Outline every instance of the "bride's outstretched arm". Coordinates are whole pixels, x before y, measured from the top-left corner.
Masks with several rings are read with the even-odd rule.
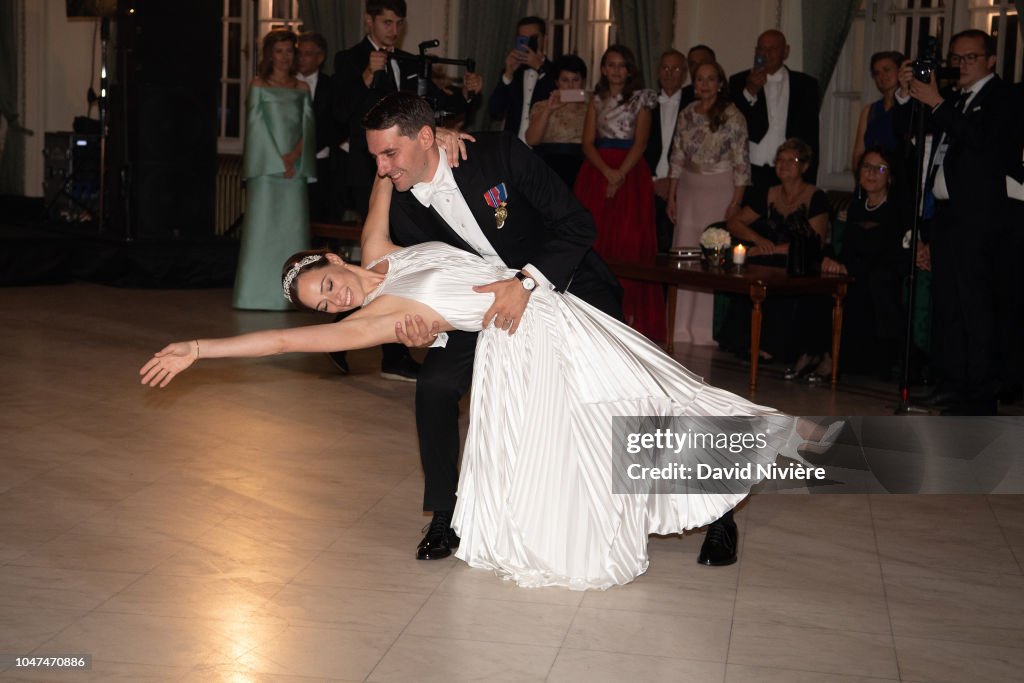
[[[378,260],[398,248],[390,239],[389,228],[389,217],[391,196],[393,191],[392,180],[378,176],[375,180],[371,192],[368,212],[363,227],[361,237],[362,263],[368,263]]]
[[[201,358],[233,358],[269,356],[291,352],[328,352],[371,347],[396,340],[396,327],[404,321],[406,314],[425,313],[431,309],[411,302],[382,297],[361,311],[335,323],[302,327],[260,331],[227,338],[201,339],[172,343],[154,355],[139,371],[142,384],[164,387],[175,377]],[[445,323],[440,326],[445,330],[453,329]]]

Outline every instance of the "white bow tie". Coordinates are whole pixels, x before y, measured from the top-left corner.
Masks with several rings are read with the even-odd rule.
[[[440,179],[435,182],[425,183],[418,183],[411,188],[412,193],[423,206],[429,207],[433,198],[438,195],[443,195],[457,193],[459,190],[454,178],[451,174],[446,174]]]
[[[662,105],[666,104],[672,101],[676,97],[673,95],[659,94],[658,99],[659,104]]]

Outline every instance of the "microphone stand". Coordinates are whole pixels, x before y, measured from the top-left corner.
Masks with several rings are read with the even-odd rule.
[[[913,316],[917,275],[916,259],[924,194],[925,165],[925,110],[921,103],[915,100],[913,104],[914,108],[914,125],[916,145],[916,156],[914,178],[914,208],[911,225],[910,246],[910,268],[908,280],[908,293],[902,374],[899,393],[899,401],[894,414],[927,413],[925,409],[911,404],[909,398],[910,364],[913,342]]]

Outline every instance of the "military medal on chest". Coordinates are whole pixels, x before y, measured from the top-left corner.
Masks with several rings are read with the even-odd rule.
[[[496,229],[501,229],[504,225],[508,217],[508,211],[507,207],[508,195],[506,186],[503,181],[496,186],[489,189],[484,195],[485,199],[489,206],[495,210]]]

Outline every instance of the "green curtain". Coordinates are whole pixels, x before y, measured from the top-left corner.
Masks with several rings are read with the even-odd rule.
[[[611,11],[616,27],[617,42],[632,49],[637,59],[646,87],[657,88],[657,64],[661,53],[672,46],[674,35],[674,22],[675,0],[611,0]]]
[[[17,2],[0,2],[0,114],[8,123],[6,137],[0,157],[0,195],[24,195],[24,174],[25,134],[29,132],[21,127],[18,121],[18,75],[21,62],[18,55],[17,36],[18,19],[17,14]]]
[[[365,33],[363,18],[365,7],[365,0],[299,0],[299,15],[306,31],[318,32],[324,36],[328,44],[328,54],[323,68],[328,74],[333,71],[334,54],[354,45],[362,39]]]
[[[819,95],[823,98],[849,31],[859,0],[802,0],[803,71],[819,80]]]
[[[480,102],[473,107],[466,122],[466,130],[492,130],[501,128],[502,121],[492,122],[489,118],[487,106],[490,94],[503,70],[505,57],[514,44],[516,22],[526,15],[527,4],[526,0],[496,0],[488,2],[477,0],[461,0],[459,7],[459,55],[449,55],[454,57],[475,59],[477,72],[484,77],[484,86]]]

